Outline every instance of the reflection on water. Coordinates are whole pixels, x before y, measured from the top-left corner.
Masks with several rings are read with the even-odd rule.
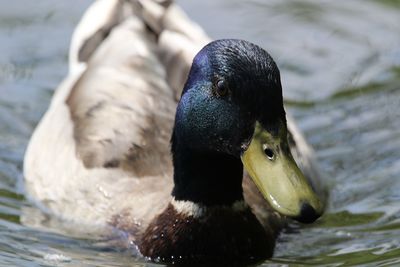
[[[247,39],[261,45],[270,52],[280,66],[287,106],[316,150],[322,167],[328,178],[331,194],[328,213],[316,225],[304,227],[294,224],[281,236],[274,259],[264,264],[310,263],[315,264],[400,264],[400,120],[400,46],[400,1],[312,1],[214,0],[198,1],[180,0],[183,6],[214,38],[233,37]],[[66,72],[68,42],[73,29],[81,14],[91,1],[82,0],[71,5],[67,0],[52,1],[48,0],[35,1],[21,0],[16,2],[0,0],[0,228],[0,263],[18,266],[32,266],[32,262],[46,266],[124,266],[135,264],[128,252],[115,252],[91,241],[66,237],[59,234],[30,229],[20,224],[21,208],[29,208],[30,204],[24,197],[21,185],[23,153],[31,132],[47,107],[53,91]]]

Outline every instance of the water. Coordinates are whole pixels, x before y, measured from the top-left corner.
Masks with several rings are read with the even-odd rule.
[[[180,2],[191,17],[200,23],[213,38],[233,37],[246,39],[259,44],[270,52],[280,66],[287,106],[310,142],[314,146],[322,168],[328,178],[331,195],[328,212],[316,225],[303,227],[293,224],[291,229],[280,236],[274,259],[263,265],[309,264],[314,265],[322,264],[334,266],[355,264],[377,266],[400,264],[400,33],[400,1],[341,1],[215,0],[197,1],[181,0]],[[31,229],[20,223],[21,211],[31,206],[24,196],[22,184],[22,158],[30,135],[49,103],[53,91],[67,72],[67,54],[70,35],[82,13],[91,1],[87,0],[76,1],[73,5],[68,0],[12,1],[0,0],[0,224],[0,266],[143,266],[127,253],[107,248],[84,238],[74,238],[51,232]]]

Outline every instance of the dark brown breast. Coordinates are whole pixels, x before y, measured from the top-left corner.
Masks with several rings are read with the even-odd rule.
[[[275,237],[263,228],[249,208],[240,212],[232,209],[212,209],[200,217],[195,217],[177,213],[173,206],[170,204],[163,213],[153,220],[144,233],[139,243],[139,249],[143,255],[149,257],[153,260],[168,263],[191,265],[200,265],[205,264],[208,266],[226,264],[238,266],[253,263],[272,256],[275,243]]]

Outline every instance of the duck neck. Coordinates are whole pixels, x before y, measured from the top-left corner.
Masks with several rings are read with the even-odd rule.
[[[172,193],[173,199],[164,211],[154,218],[143,233],[139,243],[140,252],[145,256],[155,260],[182,265],[191,265],[209,266],[212,262],[217,266],[247,265],[271,256],[274,246],[274,239],[271,233],[263,228],[249,207],[244,202],[242,184],[243,167],[240,159],[226,154],[211,152],[201,152],[187,149],[179,150],[173,142],[172,149],[174,164],[174,179],[175,185]]]
[[[242,187],[243,167],[241,160],[233,156],[212,151],[202,152],[186,149],[184,150],[173,151],[174,158],[174,188],[172,194],[176,201],[187,201],[207,206],[230,206],[239,201],[243,201],[243,191]]]

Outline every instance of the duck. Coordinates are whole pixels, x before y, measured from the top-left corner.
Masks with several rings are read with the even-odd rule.
[[[293,219],[303,223],[312,223],[322,215],[325,205],[324,191],[319,180],[320,176],[312,150],[284,108],[279,68],[272,57],[262,48],[248,41],[236,39],[211,40],[203,30],[187,16],[177,4],[169,0],[96,0],[87,10],[73,34],[69,57],[69,73],[56,90],[48,109],[34,131],[26,151],[24,162],[25,187],[28,197],[42,211],[76,233],[81,232],[97,238],[113,237],[123,241],[124,246],[136,249],[138,255],[149,260],[169,264],[250,264],[272,257],[277,236],[288,221]]]

